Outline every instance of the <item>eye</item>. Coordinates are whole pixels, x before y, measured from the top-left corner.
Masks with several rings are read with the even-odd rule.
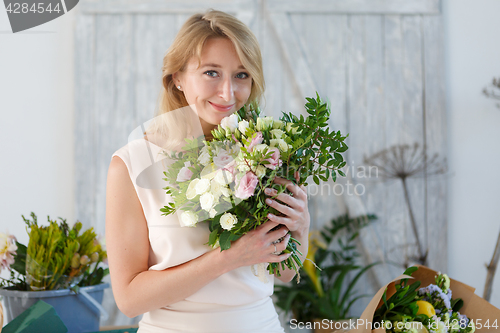
[[[213,70],[209,70],[203,73],[206,74],[211,77],[217,77],[218,75],[219,74],[215,71]]]
[[[244,79],[249,77],[249,74],[244,72],[240,72],[242,73],[238,73],[236,76],[237,78]]]

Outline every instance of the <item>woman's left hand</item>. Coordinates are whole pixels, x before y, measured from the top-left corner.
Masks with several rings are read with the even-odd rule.
[[[265,190],[265,194],[273,198],[267,198],[266,203],[271,207],[283,214],[283,216],[277,216],[273,214],[268,214],[269,220],[285,225],[292,233],[307,234],[309,230],[310,222],[310,216],[308,211],[307,196],[305,185],[298,186],[291,181],[280,177],[275,177],[274,182],[285,186],[293,194],[282,193],[276,196],[277,192],[275,189],[268,188]],[[300,179],[298,171],[294,175],[298,183],[299,179]]]

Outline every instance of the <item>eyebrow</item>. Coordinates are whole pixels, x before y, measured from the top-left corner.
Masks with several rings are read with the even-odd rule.
[[[217,68],[221,68],[223,66],[213,63],[207,63],[209,64],[204,64],[200,66],[200,68],[211,67]],[[240,69],[244,69],[246,68],[242,65],[241,65],[237,68]]]

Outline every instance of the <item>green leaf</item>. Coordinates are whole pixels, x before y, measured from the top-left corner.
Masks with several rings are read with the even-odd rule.
[[[220,235],[219,242],[221,249],[221,251],[229,249],[231,246],[231,236],[232,234],[228,231],[226,230]]]

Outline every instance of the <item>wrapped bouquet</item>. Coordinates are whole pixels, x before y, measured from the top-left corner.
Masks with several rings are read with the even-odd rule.
[[[164,173],[168,184],[165,188],[174,200],[162,209],[163,215],[178,213],[181,226],[191,227],[201,222],[208,222],[210,233],[208,244],[213,247],[220,247],[222,251],[230,248],[231,242],[266,222],[268,213],[280,216],[280,212],[265,204],[265,188],[274,188],[277,192],[276,196],[284,192],[289,193],[285,186],[274,183],[276,176],[290,180],[298,185],[307,184],[307,178],[311,176],[314,182],[318,184],[320,180],[326,181],[331,178],[334,182],[338,174],[345,176],[340,169],[346,164],[341,153],[347,151],[347,146],[344,142],[346,136],[328,129],[330,110],[317,94],[316,98],[307,98],[306,109],[308,117],[284,113],[279,120],[269,117],[262,117],[258,106],[250,105],[244,107],[234,114],[223,119],[218,127],[212,131],[213,140],[205,141],[203,137],[187,140],[182,150],[168,153],[173,162]],[[287,267],[298,272],[302,265],[297,247],[298,241],[291,236],[285,252],[292,254],[288,259],[280,263],[270,263],[267,268],[270,274],[280,274],[280,269]],[[301,178],[297,181],[295,177],[297,170]]]

